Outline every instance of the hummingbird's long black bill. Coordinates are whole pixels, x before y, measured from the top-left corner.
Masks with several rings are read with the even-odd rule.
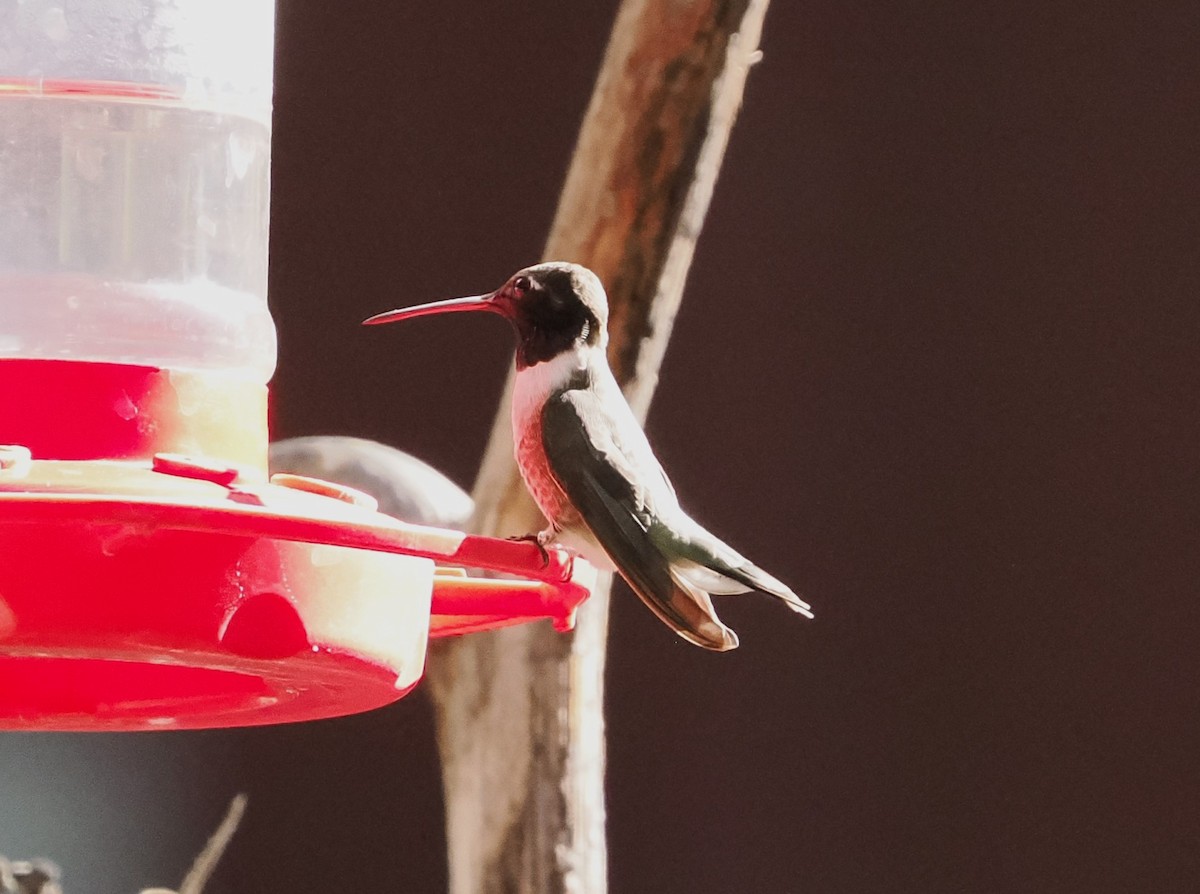
[[[384,312],[371,317],[363,321],[363,325],[374,325],[395,322],[416,317],[446,313],[480,311],[501,312],[494,299],[494,293],[491,294],[465,297],[438,301]]]

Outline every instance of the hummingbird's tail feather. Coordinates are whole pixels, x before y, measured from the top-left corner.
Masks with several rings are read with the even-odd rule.
[[[633,591],[657,617],[682,638],[696,645],[715,651],[727,651],[738,647],[738,637],[719,619],[707,591],[676,572],[671,562],[645,534],[632,515],[614,513],[602,519],[607,537],[602,541],[592,535]],[[602,497],[600,502],[607,503],[607,497]]]
[[[617,570],[635,593],[657,617],[684,639],[696,645],[715,651],[728,651],[738,646],[738,639],[735,633],[721,622],[704,587],[679,574],[667,558],[644,536],[613,536],[602,546],[588,529],[577,530],[567,529],[559,533],[559,542],[580,551],[599,567],[609,566]],[[749,588],[734,583],[740,593]],[[623,526],[617,525],[609,533],[620,530]],[[601,551],[599,557],[592,554],[597,550]]]
[[[676,579],[672,576],[673,586],[644,591],[628,578],[631,587],[649,608],[681,637],[694,644],[715,651],[727,651],[738,647],[739,641],[735,632],[724,624],[717,615],[708,594],[683,580]]]
[[[661,540],[664,552],[674,556],[671,563],[672,574],[709,593],[723,595],[758,591],[778,598],[794,611],[812,619],[811,607],[786,585],[746,558],[688,517],[672,526],[655,531],[656,539]]]
[[[660,619],[680,636],[693,644],[715,651],[727,651],[737,647],[738,639],[735,633],[720,621],[706,592],[687,581],[676,577],[669,560],[646,533],[644,521],[623,506],[586,470],[580,476],[572,496],[584,509],[585,525],[591,539],[602,549],[631,588]]]
[[[732,570],[736,579],[746,584],[750,589],[774,596],[786,604],[790,609],[811,619],[814,617],[810,605],[802,600],[786,585],[762,569],[745,559],[744,564]]]

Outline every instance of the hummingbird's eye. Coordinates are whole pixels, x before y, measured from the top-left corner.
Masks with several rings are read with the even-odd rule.
[[[518,297],[522,296],[529,291],[532,285],[531,280],[526,276],[522,275],[515,278],[512,283],[512,290],[516,293]]]

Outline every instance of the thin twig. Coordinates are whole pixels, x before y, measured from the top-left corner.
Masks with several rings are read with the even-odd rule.
[[[238,793],[231,801],[224,818],[203,849],[196,858],[180,886],[178,894],[200,894],[212,875],[237,829],[244,814],[248,799],[244,793]]]

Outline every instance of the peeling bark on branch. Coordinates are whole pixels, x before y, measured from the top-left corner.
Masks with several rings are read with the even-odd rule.
[[[544,252],[544,259],[569,260],[590,266],[605,283],[610,303],[610,362],[636,413],[644,419],[750,64],[755,61],[767,0],[625,0],[620,7]],[[607,888],[604,818],[602,690],[609,582],[604,580],[582,610],[575,633],[560,635],[546,625],[530,625],[438,643],[430,655],[429,678],[436,708],[446,804],[451,890],[455,894],[494,892],[602,892]],[[475,488],[477,532],[503,536],[539,530],[545,523],[525,491],[514,462],[508,408],[510,377]]]

